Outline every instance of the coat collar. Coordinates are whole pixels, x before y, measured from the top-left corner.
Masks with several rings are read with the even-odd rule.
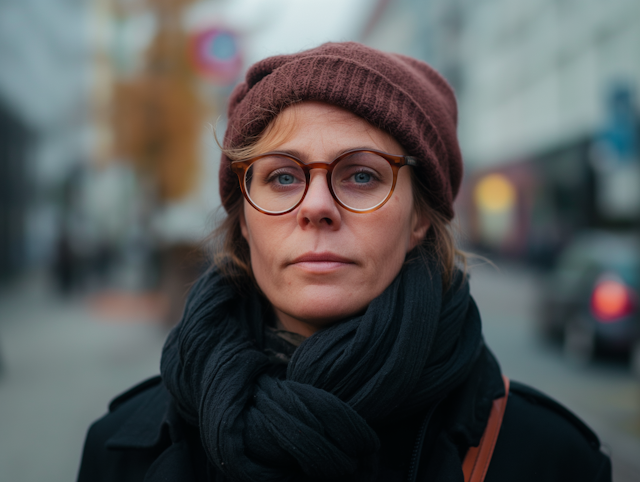
[[[462,447],[477,446],[484,432],[494,399],[504,396],[504,385],[502,379],[500,366],[491,351],[483,344],[480,355],[476,361],[472,370],[464,383],[453,391],[448,398],[445,409],[447,422],[445,428],[454,443]]]
[[[181,439],[177,414],[172,404],[170,395],[163,384],[160,382],[151,388],[147,388],[143,391],[135,393],[130,398],[126,398],[134,389],[115,400],[111,407],[133,403],[137,405],[126,420],[115,433],[106,442],[106,447],[115,449],[138,448],[149,448],[157,446],[164,441],[176,442]]]
[[[179,416],[171,397],[159,377],[151,383],[147,382],[144,387],[136,387],[117,399],[112,403],[113,409],[130,407],[129,415],[117,431],[106,441],[107,449],[125,450],[138,449],[154,449],[159,454],[147,469],[143,482],[160,482],[170,480],[177,480],[194,482],[197,480],[210,479],[209,473],[210,469],[206,462],[206,455],[201,451],[202,464],[194,464],[194,445],[187,435],[189,428],[184,420]],[[196,470],[203,470],[197,477]]]

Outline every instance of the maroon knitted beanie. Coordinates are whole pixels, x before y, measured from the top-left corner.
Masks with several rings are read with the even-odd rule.
[[[414,171],[428,188],[427,202],[448,219],[453,218],[453,201],[458,191],[462,175],[462,160],[456,133],[457,109],[453,90],[437,72],[425,63],[399,54],[385,53],[358,43],[327,43],[313,49],[290,55],[280,55],[261,60],[249,68],[245,81],[235,88],[229,100],[228,124],[224,139],[224,148],[243,147],[263,131],[280,111],[293,103],[303,101],[321,101],[341,107],[365,119],[371,124],[392,135],[419,164]],[[241,194],[236,175],[230,170],[230,160],[222,154],[219,176],[220,195],[224,206],[227,210]]]

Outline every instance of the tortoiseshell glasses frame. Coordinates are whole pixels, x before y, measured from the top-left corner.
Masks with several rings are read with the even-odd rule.
[[[325,169],[327,184],[332,196],[338,205],[348,211],[356,213],[370,213],[382,207],[392,196],[395,188],[399,169],[406,165],[415,166],[419,163],[416,158],[411,156],[395,155],[373,149],[351,149],[341,154],[330,163],[306,163],[291,154],[277,151],[270,152],[242,161],[235,161],[231,163],[231,168],[237,175],[243,196],[252,207],[262,213],[269,215],[282,215],[290,212],[297,208],[305,198],[309,187],[310,179],[310,170],[315,169]],[[333,187],[331,177],[336,166],[342,159],[358,153],[373,153],[388,162],[393,174],[392,184],[386,197],[368,209],[359,209],[351,207],[342,202],[336,194]],[[261,159],[275,156],[289,159],[299,166],[304,173],[305,181],[304,192],[298,201],[292,206],[284,210],[275,212],[267,210],[255,204],[248,193],[246,184],[247,172],[253,163]]]

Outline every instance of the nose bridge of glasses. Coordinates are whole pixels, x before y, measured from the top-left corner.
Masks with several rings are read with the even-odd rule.
[[[322,173],[318,171],[324,171],[324,176],[326,180],[328,186],[330,190],[330,176],[333,169],[334,163],[329,163],[318,162],[314,163],[309,163],[304,165],[307,171],[307,177],[309,186],[310,185],[314,176],[313,173],[314,169],[317,173],[321,177]]]
[[[330,174],[331,170],[329,169],[328,164],[316,163],[320,166],[308,164],[308,191],[312,189],[315,184],[314,179],[318,177],[319,178],[324,178],[325,189],[327,189],[331,194],[332,190],[330,184]],[[322,185],[324,181],[319,180],[320,184]]]
[[[315,163],[311,163],[305,164],[304,165],[308,171],[310,171],[316,169],[320,170],[324,170],[329,173],[332,171],[335,164],[335,162],[330,163],[316,162]]]

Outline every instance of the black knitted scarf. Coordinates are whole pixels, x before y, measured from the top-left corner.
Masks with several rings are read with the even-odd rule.
[[[170,334],[164,348],[161,363],[162,377],[182,416],[200,429],[202,443],[210,461],[231,480],[249,481],[313,479],[318,480],[335,480],[366,471],[379,447],[379,440],[372,426],[421,413],[441,400],[466,378],[483,345],[480,319],[465,278],[458,271],[450,288],[443,294],[440,274],[436,262],[414,261],[406,264],[388,288],[372,302],[364,313],[333,325],[312,335],[296,349],[289,363],[279,372],[256,340],[263,324],[264,310],[258,293],[251,289],[243,294],[216,271],[205,274],[192,289],[181,321]]]

